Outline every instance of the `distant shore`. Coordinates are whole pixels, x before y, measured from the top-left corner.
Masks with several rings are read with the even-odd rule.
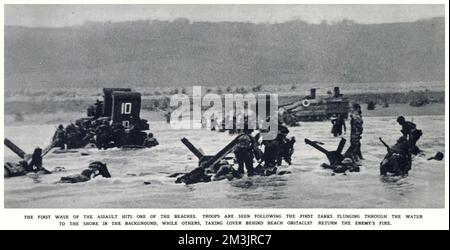
[[[445,107],[444,103],[433,103],[418,107],[413,107],[408,104],[403,104],[395,103],[388,106],[390,107],[384,108],[378,104],[374,110],[367,110],[367,105],[363,105],[363,116],[368,117],[374,117],[397,116],[402,115],[407,117],[416,116],[426,116],[431,115],[435,116],[440,115],[445,115]],[[58,124],[67,124],[71,122],[75,122],[78,118],[86,117],[86,112],[79,112],[71,111],[67,112],[60,111],[53,113],[43,113],[25,114],[22,121],[17,121],[17,120],[14,114],[5,114],[4,119],[4,125],[8,126],[39,125]],[[165,119],[162,113],[157,111],[153,111],[143,110],[141,113],[141,117],[148,120],[150,123],[155,122],[163,122]]]

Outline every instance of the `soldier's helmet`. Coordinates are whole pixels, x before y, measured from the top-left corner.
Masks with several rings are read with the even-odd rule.
[[[359,111],[360,109],[361,111],[361,107],[358,103],[354,103],[352,106],[353,110]]]
[[[59,124],[58,127],[58,129],[63,129],[65,127],[61,124]]]
[[[347,157],[343,159],[341,163],[345,165],[346,164],[352,164],[353,162],[353,160],[351,158]]]
[[[399,116],[397,119],[398,124],[399,123],[401,123],[405,122],[405,118],[403,116]]]
[[[110,178],[111,176],[107,168],[106,163],[104,163],[99,161],[95,161],[91,163],[90,162],[89,167],[90,169],[94,169],[99,171],[99,175],[101,175],[106,178]]]
[[[225,165],[229,165],[229,162],[226,160],[224,159],[220,161],[218,165],[221,166]]]
[[[402,136],[398,138],[397,143],[403,143],[407,142],[407,137],[406,136]]]

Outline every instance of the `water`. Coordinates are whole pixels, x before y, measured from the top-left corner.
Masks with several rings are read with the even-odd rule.
[[[218,151],[235,137],[226,134],[203,130],[190,130],[176,131],[169,129],[168,125],[162,122],[151,123],[152,130],[161,144],[155,148],[140,150],[129,150],[113,149],[105,151],[89,150],[90,155],[82,156],[78,153],[50,154],[44,158],[44,166],[51,171],[56,167],[64,167],[65,171],[47,175],[30,174],[26,176],[5,179],[5,208],[205,208],[395,208],[436,208],[444,206],[445,175],[445,162],[425,160],[437,152],[445,150],[444,116],[423,116],[412,118],[425,133],[418,143],[427,155],[414,158],[413,168],[408,177],[404,178],[390,177],[380,178],[378,166],[387,150],[378,140],[379,135],[389,144],[393,144],[399,135],[400,128],[393,117],[366,117],[364,121],[365,126],[362,143],[363,154],[366,159],[360,173],[339,174],[332,176],[330,170],[320,169],[320,164],[327,161],[325,156],[303,142],[305,137],[325,143],[324,148],[335,149],[340,139],[331,137],[329,122],[302,123],[301,127],[291,128],[291,133],[297,140],[292,167],[282,166],[282,169],[289,169],[293,174],[280,176],[243,178],[239,180],[202,183],[193,185],[175,184],[175,179],[167,177],[172,173],[190,171],[197,165],[197,160],[179,140],[185,136],[195,145],[202,148],[208,155]],[[54,125],[5,127],[5,136],[28,152],[32,152],[34,146],[46,146],[54,130]],[[93,160],[105,161],[113,177],[109,179],[97,178],[89,182],[73,184],[54,184],[63,176],[80,173]],[[18,161],[17,157],[5,147],[5,161]],[[144,181],[152,184],[144,185]]]

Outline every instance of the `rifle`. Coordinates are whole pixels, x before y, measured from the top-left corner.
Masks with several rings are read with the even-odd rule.
[[[391,152],[391,149],[389,145],[385,142],[383,140],[380,136],[379,139],[383,145],[387,148],[388,152]]]

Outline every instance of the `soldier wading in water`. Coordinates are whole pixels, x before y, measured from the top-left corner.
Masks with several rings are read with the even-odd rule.
[[[352,110],[350,115],[351,119],[350,121],[351,127],[350,142],[351,144],[345,155],[347,157],[349,157],[353,159],[353,161],[357,162],[364,159],[361,152],[361,144],[360,140],[362,139],[363,127],[363,123],[361,107],[360,105],[355,103],[352,107]]]
[[[244,134],[240,136],[235,147],[234,152],[238,166],[238,173],[244,174],[244,164],[247,171],[247,176],[254,176],[253,160],[256,154],[257,159],[261,158],[258,150],[256,140],[251,135],[251,129],[244,129]]]
[[[422,130],[418,129],[417,128],[415,123],[408,121],[407,122],[403,116],[398,116],[397,121],[402,127],[401,132],[407,139],[410,143],[410,150],[412,154],[416,155],[420,153],[420,149],[416,146],[416,142],[419,140],[422,135]]]
[[[345,120],[342,114],[341,114],[336,118],[331,120],[332,125],[332,129],[331,132],[335,138],[342,135],[342,130],[344,131],[344,135],[346,133],[346,129]]]

